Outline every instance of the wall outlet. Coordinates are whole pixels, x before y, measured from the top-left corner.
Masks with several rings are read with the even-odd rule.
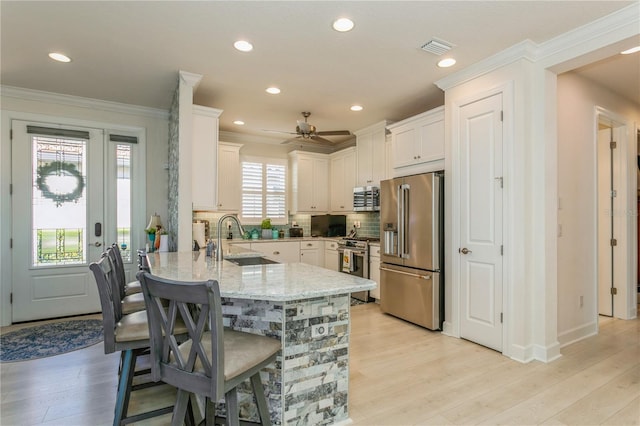
[[[311,335],[312,338],[326,336],[328,333],[328,324],[321,323],[323,324],[319,324],[312,326]]]
[[[360,228],[361,226],[361,222],[359,221],[355,221],[354,223],[354,227],[356,228]]]

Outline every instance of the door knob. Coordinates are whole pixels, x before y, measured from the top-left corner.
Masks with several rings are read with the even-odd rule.
[[[101,247],[102,245],[102,243],[100,242],[95,242],[94,245],[96,247]]]
[[[465,247],[466,248],[459,249],[459,252],[463,254],[473,253],[472,252],[472,251],[468,249]]]

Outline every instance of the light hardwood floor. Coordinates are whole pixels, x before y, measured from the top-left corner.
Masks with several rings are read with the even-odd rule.
[[[413,425],[524,424],[577,425],[605,424],[612,425],[640,425],[640,320],[624,321],[602,318],[598,335],[563,348],[561,358],[549,364],[535,362],[523,364],[511,360],[494,351],[463,340],[443,336],[380,313],[377,304],[354,306],[352,312],[349,416],[355,425]],[[0,364],[0,384],[1,390],[0,425],[56,424],[65,425],[108,425],[112,422],[118,354],[104,355],[102,343],[73,353],[32,361]],[[133,403],[135,408],[172,397],[164,390],[155,388]],[[149,425],[168,424],[166,417],[144,423]]]

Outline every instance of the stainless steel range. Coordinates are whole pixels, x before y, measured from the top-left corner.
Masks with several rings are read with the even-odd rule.
[[[369,279],[370,278],[369,269],[369,242],[376,242],[380,239],[371,237],[346,237],[338,242],[339,264],[339,269],[341,272]],[[364,291],[350,294],[352,297],[365,302],[369,302],[369,291]]]

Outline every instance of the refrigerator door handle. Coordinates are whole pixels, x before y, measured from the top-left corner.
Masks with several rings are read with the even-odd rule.
[[[403,199],[403,185],[398,185],[396,189],[397,191],[397,204],[396,208],[397,214],[397,230],[398,236],[397,249],[397,253],[398,257],[403,258],[404,238],[404,213],[403,208],[404,204]]]
[[[421,279],[429,280],[431,279],[431,275],[412,274],[412,273],[387,268],[383,267],[380,267],[380,270],[409,276]]]
[[[400,189],[401,197],[399,197],[400,207],[401,220],[399,222],[399,226],[400,242],[399,240],[400,250],[399,248],[401,258],[409,258],[409,252],[407,244],[408,225],[409,221],[408,214],[409,210],[408,206],[410,185],[408,184],[401,184]]]

